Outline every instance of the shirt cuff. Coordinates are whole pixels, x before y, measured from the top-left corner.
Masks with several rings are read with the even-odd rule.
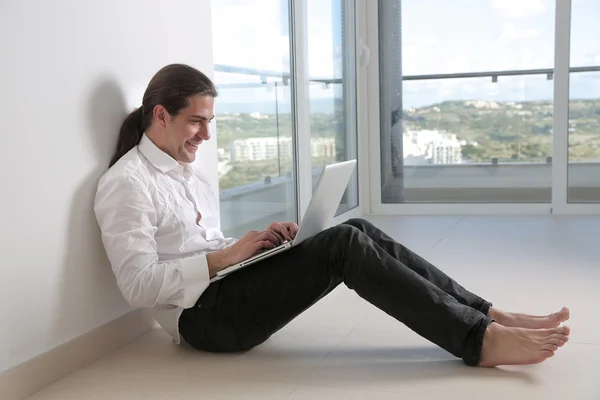
[[[206,290],[210,283],[208,264],[206,255],[200,255],[181,259],[179,260],[183,281],[183,294],[182,307],[187,309],[193,307],[204,291]]]
[[[226,248],[230,247],[237,243],[239,240],[235,238],[225,238]]]

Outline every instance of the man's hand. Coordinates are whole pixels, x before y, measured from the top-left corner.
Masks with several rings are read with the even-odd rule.
[[[262,250],[270,249],[282,244],[283,240],[271,230],[263,231],[251,231],[230,247],[223,250],[211,253],[207,255],[210,276],[213,277],[219,271],[253,256]]]
[[[298,231],[298,225],[294,223],[290,222],[274,222],[266,229],[275,233],[284,241],[290,241],[294,239]]]

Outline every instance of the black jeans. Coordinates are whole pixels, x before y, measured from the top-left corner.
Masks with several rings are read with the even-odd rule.
[[[322,232],[287,251],[236,272],[221,280],[212,283],[200,297],[195,307],[184,310],[179,321],[180,334],[186,342],[195,348],[211,352],[234,352],[247,350],[260,344],[343,282],[358,295],[404,324],[414,331],[472,366],[479,364],[485,330],[492,320],[487,316],[491,304],[465,289],[437,268],[404,246],[398,243],[366,220],[353,219]]]

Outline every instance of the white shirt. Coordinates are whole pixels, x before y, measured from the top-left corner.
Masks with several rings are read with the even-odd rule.
[[[102,234],[102,240],[119,287],[126,300],[134,307],[150,307],[157,322],[176,342],[180,342],[178,322],[183,309],[193,307],[210,283],[206,253],[222,249],[235,243],[235,239],[225,238],[220,229],[217,200],[212,189],[196,168],[191,165],[183,166],[160,149],[144,134],[140,143],[126,154],[102,176],[98,184],[94,208]],[[198,212],[201,217],[197,224]]]

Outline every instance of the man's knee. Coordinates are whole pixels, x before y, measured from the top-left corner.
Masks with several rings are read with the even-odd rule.
[[[359,223],[360,220],[351,220],[353,223],[342,223],[329,228],[315,236],[314,240],[309,241],[309,245],[314,246],[312,249],[316,252],[319,251],[325,251],[330,252],[334,249],[344,251],[358,243],[363,241],[365,237],[369,237],[364,233],[364,226]]]
[[[360,235],[364,233],[361,225],[357,225],[348,223],[343,223],[332,227],[329,229],[329,233],[332,240],[335,244],[343,246],[347,246],[353,239]]]
[[[359,230],[364,231],[364,228],[372,226],[372,224],[368,221],[364,219],[360,218],[352,218],[343,223],[343,224],[352,226],[359,229]]]
[[[350,232],[355,229],[356,229],[356,226],[348,223],[349,222],[344,222],[337,225],[333,225],[332,227],[328,229],[328,231],[337,233],[337,234]]]

